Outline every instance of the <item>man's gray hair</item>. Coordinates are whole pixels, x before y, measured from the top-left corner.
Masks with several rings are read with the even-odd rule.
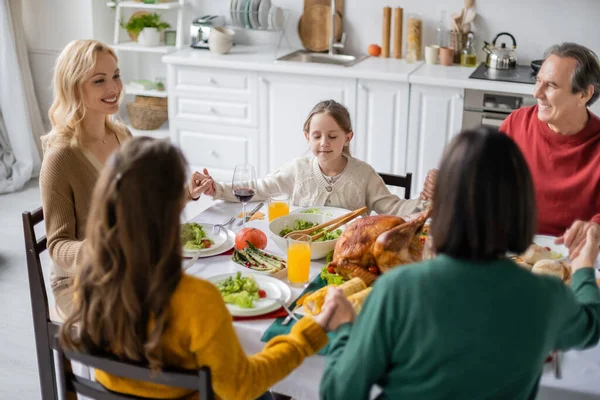
[[[572,93],[580,93],[587,89],[592,84],[594,92],[586,104],[589,108],[600,96],[600,62],[597,55],[591,50],[584,46],[574,43],[566,42],[559,45],[554,45],[547,49],[544,56],[544,60],[551,55],[555,55],[562,58],[572,58],[576,60],[576,65],[574,73],[572,77]]]

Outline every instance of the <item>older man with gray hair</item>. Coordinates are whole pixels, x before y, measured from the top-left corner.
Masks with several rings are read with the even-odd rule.
[[[564,242],[569,249],[572,257],[578,253],[584,242],[586,232],[592,224],[600,224],[600,118],[587,110],[600,96],[600,63],[595,53],[583,46],[573,43],[563,43],[551,47],[546,51],[545,60],[537,76],[534,93],[537,102],[536,106],[522,108],[512,113],[499,129],[515,140],[527,160],[534,182],[538,216],[538,229],[540,233],[561,236],[557,242]]]

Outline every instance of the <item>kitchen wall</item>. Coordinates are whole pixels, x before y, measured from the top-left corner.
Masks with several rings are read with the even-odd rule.
[[[483,40],[491,41],[498,32],[508,31],[516,37],[518,46],[517,50],[521,64],[528,64],[531,60],[540,58],[549,45],[564,41],[573,41],[587,46],[600,54],[600,0],[476,0],[477,17],[473,26],[477,39],[477,48],[483,47]],[[94,38],[112,43],[114,11],[105,6],[105,0],[24,0],[24,22],[37,95],[44,118],[51,100],[50,84],[55,57],[69,41],[79,38]],[[409,12],[421,12],[424,23],[424,44],[434,44],[440,12],[444,8],[448,15],[463,6],[463,0],[410,0],[399,1],[381,0],[345,0],[344,20],[348,49],[353,53],[365,52],[370,43],[381,43],[381,20],[384,6],[403,7],[405,18]],[[149,54],[130,54],[122,53],[121,64],[125,78],[134,77],[134,71],[139,72],[139,77],[153,79],[164,74],[164,68],[159,64],[160,56]],[[289,10],[285,39],[293,47],[301,47],[297,34],[297,22],[302,12],[303,0],[271,0],[276,4]],[[228,10],[228,0],[189,0],[184,26],[185,30],[193,17],[211,13],[227,14]],[[249,32],[239,28],[236,40],[247,43],[276,43],[279,34],[267,32]],[[174,11],[166,19],[174,25]],[[480,60],[485,59],[480,51]]]

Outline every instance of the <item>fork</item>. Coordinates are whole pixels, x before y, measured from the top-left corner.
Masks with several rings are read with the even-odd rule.
[[[280,296],[276,298],[274,297],[267,297],[267,299],[272,300],[273,300],[276,302],[287,312],[288,316],[292,318],[296,321],[298,321],[299,320],[287,306],[283,300],[281,300],[281,294]]]
[[[560,352],[555,350],[553,353],[553,361],[554,375],[556,379],[562,379],[562,375],[559,357],[560,357]]]
[[[212,234],[215,235],[219,233],[221,228],[223,228],[227,226],[232,223],[235,219],[236,218],[232,217],[225,223],[221,224],[215,224],[213,227]]]

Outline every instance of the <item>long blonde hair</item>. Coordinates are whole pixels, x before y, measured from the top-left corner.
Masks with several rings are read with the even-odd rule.
[[[317,114],[325,114],[331,116],[342,130],[347,134],[353,131],[350,115],[348,110],[344,105],[333,100],[326,100],[320,102],[314,106],[306,120],[303,127],[304,132],[309,133],[311,120]],[[349,156],[351,155],[349,145],[343,146],[343,153]]]
[[[92,75],[96,62],[98,52],[107,52],[118,62],[118,58],[112,49],[103,43],[95,40],[76,40],[71,42],[63,49],[56,62],[53,80],[53,91],[54,99],[48,114],[53,128],[49,134],[42,137],[42,149],[47,148],[49,140],[59,139],[74,145],[80,144],[82,133],[82,122],[85,116],[86,110],[83,100],[82,85]],[[105,123],[106,128],[116,133],[126,133],[126,127],[122,124],[113,122],[110,115],[106,115]],[[119,101],[124,98],[122,92]]]
[[[60,329],[60,339],[63,346],[85,352],[109,352],[129,361],[148,362],[152,368],[160,368],[164,362],[161,339],[168,326],[170,311],[170,300],[181,278],[180,214],[184,201],[187,162],[179,149],[165,140],[137,137],[126,142],[109,160],[100,175],[94,191],[84,246],[84,257],[73,286],[74,304],[73,311]],[[78,336],[71,333],[78,327]]]

